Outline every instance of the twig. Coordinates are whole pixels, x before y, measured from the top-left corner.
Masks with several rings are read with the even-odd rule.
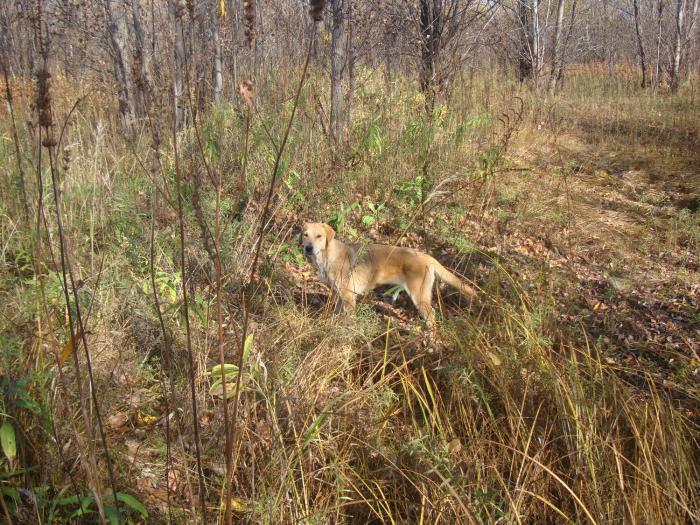
[[[157,192],[153,192],[152,197],[152,206],[150,236],[149,268],[152,291],[154,303],[163,339],[161,349],[161,364],[165,367],[166,371],[170,370],[172,352],[171,354],[170,342],[163,317],[155,279],[155,215]],[[164,375],[161,369],[161,382],[165,403],[165,424],[166,458],[165,472],[166,488],[166,494],[168,514],[168,521],[172,524],[171,493],[169,478],[169,473],[171,464],[170,429],[169,421],[170,417],[169,390]]]
[[[189,369],[188,371],[191,397],[197,471],[199,486],[199,500],[202,516],[202,522],[206,523],[205,486],[201,460],[201,449],[200,432],[194,372],[194,363],[189,316],[189,306],[187,288],[187,279],[185,259],[185,243],[184,220],[181,175],[177,142],[177,119],[173,118],[172,135],[174,154],[175,172],[180,242],[179,252],[183,289],[183,306],[185,321],[188,362]]]

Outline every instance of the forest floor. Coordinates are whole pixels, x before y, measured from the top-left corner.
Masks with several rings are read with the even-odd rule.
[[[262,205],[287,107],[288,85],[272,85],[249,124],[235,107],[214,108],[202,120],[200,130],[180,133],[178,165],[169,141],[163,140],[160,171],[147,172],[153,155],[147,130],[133,143],[121,139],[111,109],[89,101],[74,110],[60,157],[65,241],[79,287],[96,393],[125,516],[132,522],[191,522],[198,512],[200,473],[209,516],[223,512],[226,438],[216,330],[216,289],[204,239],[216,226],[215,192],[206,170],[224,174],[222,222],[224,361],[231,368],[242,342],[243,304],[249,299],[250,337],[241,378],[242,392],[232,443],[234,475],[231,503],[237,520],[250,523],[541,523],[576,522],[685,523],[700,519],[695,489],[700,479],[700,97],[690,85],[677,97],[638,91],[631,81],[573,75],[561,96],[541,99],[528,89],[489,78],[475,80],[427,117],[411,83],[398,83],[390,94],[370,74],[358,83],[355,123],[342,153],[324,136],[322,82],[310,79],[283,163],[252,298],[244,295]],[[6,130],[0,150],[0,174],[9,198],[2,203],[2,270],[0,274],[3,412],[16,429],[19,453],[3,465],[0,488],[15,523],[71,522],[82,509],[95,513],[95,493],[107,494],[106,456],[99,451],[95,412],[81,413],[88,387],[83,353],[70,344],[49,172],[43,167],[45,210],[38,251],[35,222],[20,219],[14,141]],[[440,340],[431,342],[406,294],[383,287],[361,302],[354,320],[332,314],[330,294],[298,247],[298,227],[308,220],[331,222],[342,240],[399,244],[426,250],[479,288],[479,299],[471,304],[444,288],[439,291]],[[23,167],[34,178],[40,161],[34,154],[29,90],[15,87]],[[178,214],[172,203],[176,168],[184,172],[185,280],[180,269]],[[81,87],[58,81],[55,115],[67,115]],[[194,382],[201,444],[194,437],[190,380]],[[165,329],[164,337],[151,290],[150,261]],[[188,291],[191,337],[187,337],[183,288]],[[32,203],[38,193],[31,178],[27,188]],[[234,375],[226,375],[229,394],[235,386]]]

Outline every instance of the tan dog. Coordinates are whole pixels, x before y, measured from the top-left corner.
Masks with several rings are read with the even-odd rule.
[[[402,285],[423,317],[432,328],[434,324],[434,314],[432,306],[432,291],[436,277],[454,287],[471,298],[476,298],[476,292],[432,257],[428,255],[409,248],[374,244],[347,244],[335,239],[335,232],[330,225],[322,223],[306,223],[301,236],[305,254],[313,258],[319,271],[321,279],[332,287],[339,295],[346,312],[354,310],[357,296],[364,294],[381,285]]]

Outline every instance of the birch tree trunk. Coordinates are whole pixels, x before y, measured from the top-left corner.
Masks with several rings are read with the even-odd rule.
[[[121,11],[117,0],[104,0],[103,6],[105,11],[109,41],[114,61],[115,72],[118,88],[118,96],[120,117],[125,126],[130,126],[134,113],[134,107],[132,95],[130,88],[129,76],[129,68],[127,64],[127,33],[125,21],[125,13]]]
[[[532,0],[532,19],[531,36],[530,40],[532,45],[532,67],[536,82],[538,80],[541,72],[540,55],[540,38],[539,15],[539,0]]]
[[[344,0],[331,0],[332,24],[331,37],[331,102],[330,127],[333,139],[337,142],[342,140],[343,136],[344,123],[343,112],[344,108],[343,91],[343,81],[345,66],[345,44],[344,40],[345,28],[345,23],[343,10],[344,6]]]
[[[647,71],[646,58],[640,29],[639,18],[639,11],[638,0],[633,0],[633,7],[635,27],[636,37],[642,77],[641,82],[641,88],[647,88]]]
[[[211,21],[210,19],[212,37],[214,48],[212,80],[212,99],[215,104],[220,104],[223,90],[223,75],[222,52],[222,47],[220,35],[220,27],[219,23],[221,14],[217,15],[216,5],[212,10]]]
[[[574,28],[576,19],[577,0],[572,0],[571,5],[571,12],[566,34],[559,50],[559,69],[558,69],[556,82],[560,87],[563,83],[564,79],[564,72],[566,64],[567,52]]]
[[[661,49],[663,30],[663,0],[658,0],[657,9],[657,27],[656,50],[656,60],[654,82],[654,88],[657,89],[660,84],[661,78]]]
[[[549,81],[549,92],[552,96],[555,93],[558,79],[560,66],[559,62],[561,58],[558,54],[560,44],[563,22],[565,0],[558,0],[554,36],[553,34],[552,51],[552,62]]]
[[[174,36],[174,53],[173,76],[172,80],[173,84],[173,92],[175,112],[176,126],[179,130],[184,121],[184,109],[185,101],[183,96],[184,86],[185,49],[183,35],[183,26],[182,28],[185,7],[183,2],[176,0],[170,0],[168,6],[170,21]]]
[[[686,0],[676,0],[676,7],[675,30],[670,77],[670,88],[672,93],[676,93],[680,84],[680,71],[683,48],[684,26],[684,20],[686,8]]]

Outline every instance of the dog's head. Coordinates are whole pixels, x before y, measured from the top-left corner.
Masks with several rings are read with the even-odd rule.
[[[304,254],[308,256],[317,256],[324,250],[326,250],[335,236],[335,232],[330,225],[323,223],[306,223],[302,229],[301,240],[304,250]]]

